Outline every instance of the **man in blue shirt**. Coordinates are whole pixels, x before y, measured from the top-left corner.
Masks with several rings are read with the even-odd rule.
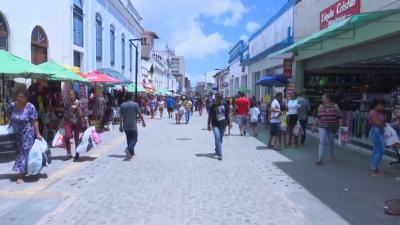
[[[166,101],[168,114],[170,119],[171,118],[174,116],[172,114],[174,110],[174,99],[170,96],[168,96]]]

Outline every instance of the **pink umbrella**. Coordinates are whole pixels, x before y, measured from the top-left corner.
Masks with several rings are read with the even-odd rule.
[[[121,81],[104,74],[97,71],[94,71],[89,73],[83,74],[80,75],[85,78],[91,82],[92,83],[122,83]]]

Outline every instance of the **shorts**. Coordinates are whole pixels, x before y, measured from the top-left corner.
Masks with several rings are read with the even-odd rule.
[[[167,107],[168,112],[173,112],[174,111],[173,107]]]
[[[250,122],[251,129],[252,128],[256,128],[258,126],[258,122]]]
[[[237,116],[238,120],[240,126],[246,126],[247,122],[247,116]]]
[[[287,122],[288,126],[295,126],[297,124],[298,120],[298,115],[296,114],[292,114],[294,115],[288,115],[287,118]]]
[[[270,135],[273,136],[280,136],[281,134],[281,124],[279,123],[271,123],[270,126]]]

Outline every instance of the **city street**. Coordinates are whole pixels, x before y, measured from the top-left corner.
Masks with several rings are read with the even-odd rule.
[[[2,175],[1,186],[0,224],[143,224],[147,225],[156,224],[277,224],[348,224],[344,220],[275,165],[275,163],[290,163],[289,159],[272,150],[258,151],[257,149],[267,150],[261,142],[249,136],[241,137],[237,135],[226,137],[224,144],[224,159],[220,162],[213,157],[213,134],[206,130],[206,118],[194,116],[189,125],[176,125],[172,119],[148,120],[148,127],[140,130],[136,156],[130,161],[124,161],[124,135],[116,131],[104,133],[104,143],[84,158],[85,162],[78,163],[55,161],[53,166],[49,169],[49,178],[17,185]],[[61,154],[62,150],[55,150],[52,154]],[[2,174],[7,174],[6,170],[2,170]],[[238,133],[236,126],[233,133]]]

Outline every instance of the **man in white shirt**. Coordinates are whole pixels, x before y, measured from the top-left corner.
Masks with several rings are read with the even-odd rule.
[[[272,145],[272,141],[273,137],[274,137],[278,138],[279,146],[280,147],[274,149],[278,150],[281,150],[282,146],[281,135],[281,122],[280,118],[281,114],[281,110],[280,103],[282,102],[283,98],[283,94],[281,93],[277,93],[274,100],[272,101],[270,111],[270,137],[268,143],[268,148],[274,148]]]

